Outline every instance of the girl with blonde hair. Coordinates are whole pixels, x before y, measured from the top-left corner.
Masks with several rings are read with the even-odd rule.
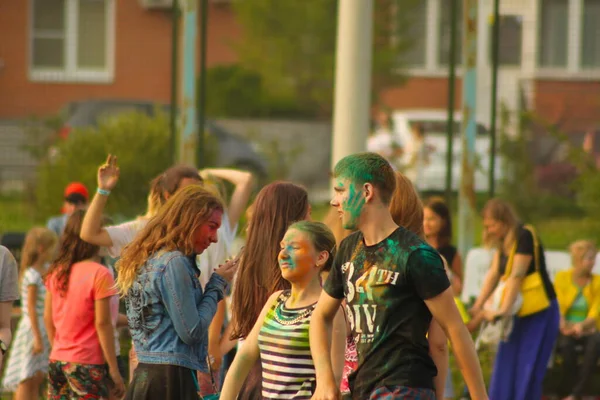
[[[126,399],[199,399],[196,371],[208,372],[207,336],[209,326],[215,314],[218,302],[223,299],[226,286],[233,276],[237,268],[237,261],[228,262],[218,268],[209,280],[204,291],[199,282],[199,272],[194,263],[195,257],[205,251],[212,243],[216,243],[224,207],[220,198],[198,185],[191,185],[177,191],[148,223],[124,251],[117,265],[119,273],[117,284],[119,291],[126,299],[128,321],[139,362],[126,395]]]
[[[16,340],[12,344],[2,384],[4,388],[15,392],[15,400],[26,400],[38,397],[41,383],[42,383],[48,371],[50,346],[43,320],[44,302],[46,295],[46,288],[43,281],[47,266],[54,256],[58,239],[55,233],[48,229],[40,227],[34,227],[27,233],[22,250],[20,271],[22,314],[15,335]]]
[[[482,211],[484,231],[484,243],[496,249],[491,266],[487,273],[480,293],[471,311],[477,320],[481,316],[490,321],[504,319],[512,322],[512,328],[509,334],[499,345],[489,389],[489,397],[495,400],[525,400],[541,398],[543,378],[559,331],[559,309],[554,288],[551,282],[547,271],[543,245],[534,228],[520,222],[512,206],[505,201],[496,198],[488,201]],[[489,308],[483,309],[487,301],[498,288],[502,290],[501,301],[497,309]],[[527,288],[528,297],[524,296],[523,286]]]

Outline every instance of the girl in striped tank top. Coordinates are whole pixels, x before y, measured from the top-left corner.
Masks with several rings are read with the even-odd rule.
[[[309,325],[311,316],[321,292],[321,273],[330,271],[335,251],[335,239],[331,231],[321,222],[300,221],[290,226],[282,241],[278,260],[282,275],[291,285],[291,290],[277,291],[269,298],[245,343],[228,372],[220,398],[226,400],[234,400],[238,395],[243,382],[256,361],[260,359],[262,364],[262,398],[267,399],[310,399],[315,391],[316,383],[316,376],[309,343]],[[335,317],[332,347],[332,362],[338,384],[341,380],[344,361],[346,329],[342,308]]]

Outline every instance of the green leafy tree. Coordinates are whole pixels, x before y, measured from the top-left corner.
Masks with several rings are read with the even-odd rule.
[[[317,106],[321,115],[329,115],[332,109],[336,46],[338,0],[312,0],[292,1],[270,0],[234,1],[234,7],[244,33],[234,45],[243,66],[258,73],[262,78],[267,91],[277,97],[295,99],[304,110]],[[403,55],[411,46],[410,34],[413,27],[415,6],[422,0],[375,0],[373,40],[373,61],[372,65],[373,93],[390,84],[401,82],[404,77],[398,72]]]
[[[57,214],[61,207],[64,187],[71,181],[81,181],[93,192],[96,187],[97,168],[106,160],[106,155],[110,153],[117,155],[121,173],[118,185],[112,194],[107,207],[107,213],[129,218],[144,213],[150,180],[170,166],[170,158],[164,150],[169,148],[169,122],[166,115],[160,113],[154,118],[142,114],[132,113],[101,121],[97,128],[76,129],[70,133],[68,139],[60,142],[57,147],[57,155],[50,160],[45,160],[39,165],[35,197],[36,210],[41,218],[46,218],[51,215]]]

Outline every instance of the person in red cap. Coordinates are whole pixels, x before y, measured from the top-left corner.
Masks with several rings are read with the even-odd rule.
[[[47,223],[47,228],[55,232],[60,237],[66,224],[67,220],[72,213],[79,209],[86,209],[89,201],[89,192],[85,185],[79,182],[72,182],[67,185],[64,194],[64,201],[62,209],[62,215],[50,218]]]

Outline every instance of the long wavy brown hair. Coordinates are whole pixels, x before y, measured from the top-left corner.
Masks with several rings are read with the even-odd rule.
[[[224,206],[221,199],[199,185],[191,185],[177,191],[158,211],[156,215],[150,219],[145,227],[123,251],[121,258],[117,264],[118,271],[117,286],[122,296],[127,294],[137,276],[139,269],[152,255],[160,250],[171,251],[179,250],[186,255],[194,255],[193,236],[198,227],[207,222],[211,214],[216,210],[223,211]]]
[[[424,216],[423,209],[423,205],[419,196],[412,182],[406,176],[399,172],[395,172],[396,182],[396,187],[390,203],[390,211],[394,220],[397,225],[401,226],[422,238],[424,237],[423,228],[423,222]]]
[[[60,244],[58,254],[55,260],[49,268],[46,274],[46,283],[50,279],[54,279],[56,287],[61,295],[66,294],[72,267],[76,263],[96,257],[99,252],[100,247],[88,243],[80,239],[80,232],[85,212],[84,210],[76,210],[68,219],[63,233],[60,240]]]
[[[232,338],[245,338],[249,334],[269,296],[276,291],[289,288],[289,283],[282,278],[277,259],[280,248],[280,244],[289,226],[293,223],[307,218],[309,210],[308,194],[304,188],[288,182],[274,182],[264,187],[257,196],[253,206],[252,216],[249,222],[248,237],[240,262],[232,295]]]

